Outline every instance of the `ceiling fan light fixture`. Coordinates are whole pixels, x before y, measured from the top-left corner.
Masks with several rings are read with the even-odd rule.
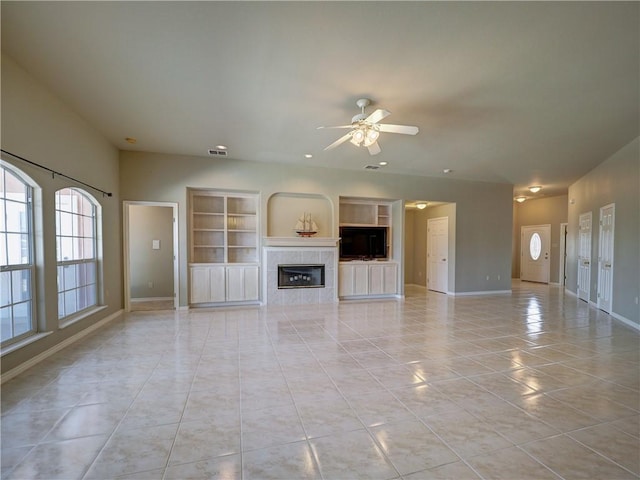
[[[366,136],[365,133],[362,128],[357,128],[359,129],[354,130],[350,141],[355,145],[360,146],[364,140]]]
[[[366,133],[364,141],[364,145],[368,147],[369,146],[376,142],[379,136],[379,132],[376,129],[372,128],[367,128]]]

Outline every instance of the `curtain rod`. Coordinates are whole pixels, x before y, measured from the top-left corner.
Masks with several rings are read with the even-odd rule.
[[[85,186],[102,193],[104,197],[105,196],[112,197],[112,193],[103,190],[69,176],[51,169],[47,167],[5,150],[4,149],[0,149],[1,152],[9,155],[20,160],[45,170],[51,173],[53,178],[56,175],[68,179]]]

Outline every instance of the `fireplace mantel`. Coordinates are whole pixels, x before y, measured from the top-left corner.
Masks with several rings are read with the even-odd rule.
[[[336,247],[339,240],[339,238],[325,237],[264,237],[262,244],[265,247]]]

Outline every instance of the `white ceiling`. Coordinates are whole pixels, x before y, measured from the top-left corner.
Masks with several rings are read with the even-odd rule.
[[[120,148],[201,156],[219,144],[227,145],[232,159],[302,164],[361,170],[365,165],[387,160],[389,165],[376,171],[441,177],[443,168],[452,168],[451,178],[513,183],[516,195],[532,184],[544,185],[543,195],[565,193],[567,186],[639,135],[640,3],[636,2],[461,2],[14,2],[2,0],[2,49]],[[383,123],[417,125],[421,130],[417,137],[384,133],[379,140],[383,152],[375,157],[348,143],[326,153],[322,149],[343,134],[343,130],[316,130],[316,126],[347,124],[358,111],[355,100],[367,96],[378,106],[393,113]],[[125,137],[136,137],[136,145],[126,144]]]

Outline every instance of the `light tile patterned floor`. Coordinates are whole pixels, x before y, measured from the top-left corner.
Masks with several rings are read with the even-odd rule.
[[[295,307],[262,307],[131,313],[2,386],[2,479],[189,479],[310,479],[477,479],[611,479],[640,478],[640,335],[554,286],[515,282],[512,295],[455,298],[408,287],[406,299]]]

